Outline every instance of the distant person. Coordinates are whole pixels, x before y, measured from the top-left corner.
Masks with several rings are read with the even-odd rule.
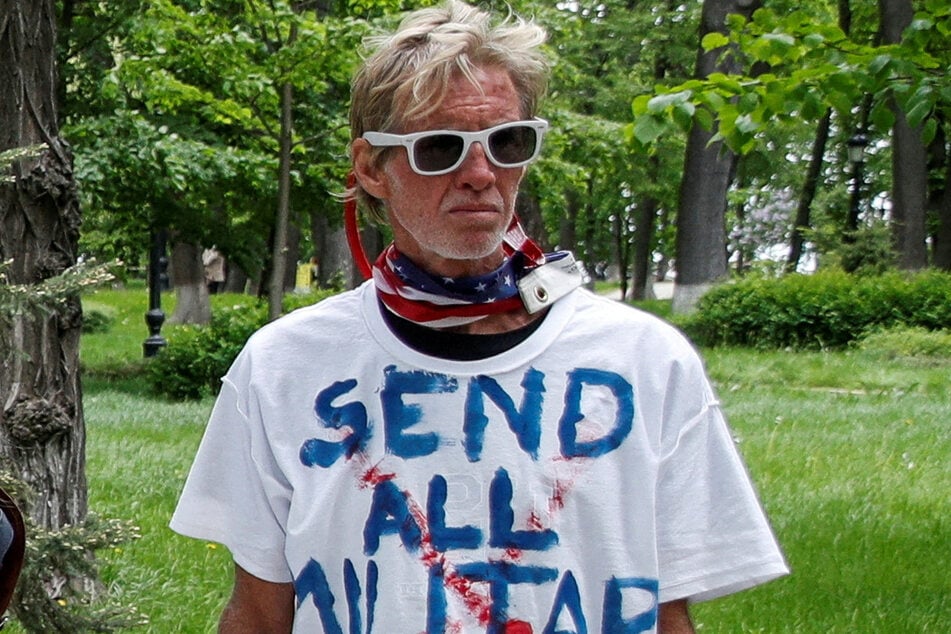
[[[217,294],[223,290],[225,279],[225,258],[214,246],[203,251],[202,258],[206,283],[209,294]]]
[[[409,15],[394,35],[380,39],[352,82],[351,151],[357,198],[392,228],[393,240],[373,266],[373,280],[274,322],[252,336],[226,377],[171,525],[182,534],[227,545],[235,561],[234,591],[221,617],[220,632],[378,633],[693,632],[687,604],[735,592],[788,573],[785,561],[770,530],[697,354],[681,334],[657,318],[583,289],[584,272],[568,252],[545,254],[523,232],[513,210],[527,166],[539,156],[547,123],[536,116],[547,78],[541,27],[513,18],[498,23],[487,13],[453,0]]]

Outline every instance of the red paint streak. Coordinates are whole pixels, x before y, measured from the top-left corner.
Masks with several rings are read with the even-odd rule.
[[[549,512],[553,513],[564,508],[565,504],[565,499],[572,486],[573,483],[569,483],[562,480],[556,480],[555,483],[553,493],[549,500]]]
[[[535,530],[541,530],[543,527],[543,523],[541,519],[538,514],[534,511],[532,511],[528,520],[529,528]]]
[[[408,491],[404,491],[410,511],[421,530],[421,551],[420,560],[426,567],[431,568],[438,565],[443,568],[443,584],[451,591],[457,594],[471,614],[484,626],[489,624],[491,617],[491,599],[486,595],[478,592],[469,580],[457,574],[442,552],[438,551],[433,545],[426,515],[421,507],[414,500]]]
[[[374,487],[385,481],[396,479],[396,473],[386,473],[382,472],[378,465],[376,465],[365,471],[360,475],[358,484],[361,489]]]
[[[491,598],[472,587],[472,582],[457,574],[443,553],[437,550],[432,543],[432,537],[425,512],[415,500],[409,491],[403,490],[408,507],[421,532],[420,562],[429,569],[439,565],[443,571],[443,582],[446,588],[458,595],[468,610],[484,627],[491,622]],[[357,474],[358,486],[362,489],[373,487],[385,481],[396,480],[397,474],[383,472],[377,464]],[[449,634],[461,634],[464,630],[460,621],[447,624]],[[361,453],[355,457],[365,465],[367,456]]]
[[[467,611],[474,616],[483,627],[487,627],[491,622],[491,599],[486,592],[480,592],[471,581],[459,575],[445,555],[434,547],[425,512],[413,498],[410,492],[404,490],[403,494],[406,498],[409,509],[421,531],[420,562],[429,569],[440,565],[443,573],[443,582],[446,588],[456,594],[466,607]],[[560,478],[555,480],[554,490],[548,501],[548,515],[553,515],[564,508],[566,498],[575,484],[574,479],[566,480]],[[356,475],[360,489],[373,487],[385,481],[396,480],[396,473],[383,472],[377,464]],[[533,634],[532,625],[526,622],[512,619],[504,625],[504,634]],[[529,528],[533,530],[541,530],[545,528],[545,522],[536,512],[532,512],[528,519]],[[446,624],[447,634],[463,634],[464,628],[461,621],[453,621]],[[510,548],[505,551],[506,558],[512,561],[520,561],[524,553],[520,549]],[[573,461],[564,461],[575,466],[576,476],[583,464]],[[356,454],[356,459],[366,465],[366,454]]]
[[[472,582],[465,578],[460,576],[454,572],[447,571],[444,575],[444,583],[447,588],[455,592],[462,600],[469,612],[474,615],[483,626],[487,626],[490,622],[491,618],[491,599],[486,595],[480,593],[473,588]]]

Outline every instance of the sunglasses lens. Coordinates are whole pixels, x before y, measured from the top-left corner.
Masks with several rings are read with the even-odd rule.
[[[499,164],[506,165],[513,165],[528,161],[534,154],[537,144],[537,133],[531,126],[519,125],[505,128],[492,133],[489,138],[489,147],[492,155]]]
[[[463,158],[463,153],[467,146],[466,139],[459,134],[440,132],[417,135],[411,145],[412,159],[416,170],[422,174],[435,174],[447,172],[457,167]],[[488,133],[487,150],[492,162],[501,167],[521,165],[533,159],[539,146],[539,135],[534,127],[527,125],[511,125]]]
[[[461,156],[464,145],[462,137],[450,134],[433,134],[417,139],[414,145],[414,160],[418,169],[424,172],[436,172],[448,169],[457,163]]]

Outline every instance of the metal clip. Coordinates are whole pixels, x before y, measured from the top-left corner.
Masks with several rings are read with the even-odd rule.
[[[567,253],[562,257],[555,259],[532,270],[518,281],[518,289],[524,305],[529,313],[535,313],[552,304],[585,282],[586,276],[583,265],[575,260],[572,254]]]

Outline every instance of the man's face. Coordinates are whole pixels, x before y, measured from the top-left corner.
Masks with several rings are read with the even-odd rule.
[[[502,260],[502,239],[513,216],[516,195],[525,168],[499,168],[489,161],[480,143],[473,144],[463,162],[455,171],[439,176],[423,176],[413,172],[404,148],[391,148],[379,169],[371,167],[368,160],[360,160],[370,153],[363,140],[357,140],[353,146],[355,168],[365,190],[384,201],[394,234],[394,243],[401,252],[430,273],[454,277],[486,273],[498,267]],[[444,129],[476,131],[523,118],[517,93],[506,72],[492,67],[475,71],[482,91],[460,74],[450,82],[450,89],[439,109],[423,118],[409,121],[399,133]]]

